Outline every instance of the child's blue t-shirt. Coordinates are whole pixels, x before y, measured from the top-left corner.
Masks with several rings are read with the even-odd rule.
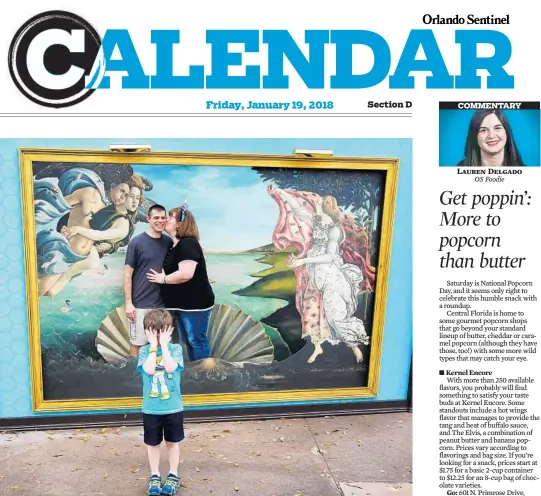
[[[178,364],[177,368],[171,373],[167,373],[162,362],[162,351],[159,346],[157,352],[155,373],[152,375],[147,374],[142,368],[149,355],[150,344],[140,348],[137,370],[142,374],[143,388],[143,403],[142,412],[148,414],[169,414],[183,411],[183,401],[181,393],[181,373],[183,369],[183,354],[181,345],[169,343],[168,347],[173,360]]]

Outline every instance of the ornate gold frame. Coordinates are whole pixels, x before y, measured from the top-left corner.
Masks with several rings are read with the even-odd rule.
[[[377,274],[371,351],[367,387],[308,390],[292,390],[277,392],[255,392],[199,395],[185,395],[185,407],[211,407],[215,406],[290,403],[313,401],[330,401],[377,397],[378,391],[384,326],[391,254],[394,216],[398,181],[399,160],[394,158],[326,157],[307,157],[276,155],[157,152],[123,152],[87,150],[21,148],[19,152],[22,198],[29,343],[33,412],[71,411],[128,410],[141,408],[142,398],[119,398],[76,400],[44,401],[41,354],[40,325],[36,255],[32,163],[36,161],[54,161],[88,163],[166,164],[179,165],[186,163],[204,166],[243,166],[364,170],[386,172],[379,260]]]

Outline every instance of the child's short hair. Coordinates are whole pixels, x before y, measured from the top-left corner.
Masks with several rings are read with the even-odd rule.
[[[145,330],[151,328],[158,331],[165,328],[173,325],[173,320],[172,316],[168,310],[162,309],[152,309],[147,312],[144,317],[143,324]]]

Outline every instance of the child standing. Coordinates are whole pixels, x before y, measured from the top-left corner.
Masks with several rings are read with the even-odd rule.
[[[149,343],[140,349],[137,370],[142,374],[143,388],[143,413],[144,441],[148,448],[148,455],[151,471],[147,494],[151,496],[156,495],[175,495],[181,486],[178,473],[179,455],[179,443],[184,439],[183,416],[183,402],[181,392],[181,373],[183,369],[183,354],[181,345],[170,343],[173,331],[171,314],[165,309],[154,309],[146,313],[143,321],[145,332]],[[159,470],[160,458],[160,446],[164,438],[166,443],[170,468],[163,488]]]

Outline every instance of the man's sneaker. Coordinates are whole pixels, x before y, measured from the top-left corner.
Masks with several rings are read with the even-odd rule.
[[[176,476],[175,475],[170,473],[167,478],[165,483],[162,489],[162,495],[174,495],[179,491],[180,487],[180,479]]]
[[[147,491],[147,495],[150,496],[158,496],[162,494],[162,489],[161,480],[160,476],[156,475],[152,475],[149,480],[148,488]]]

